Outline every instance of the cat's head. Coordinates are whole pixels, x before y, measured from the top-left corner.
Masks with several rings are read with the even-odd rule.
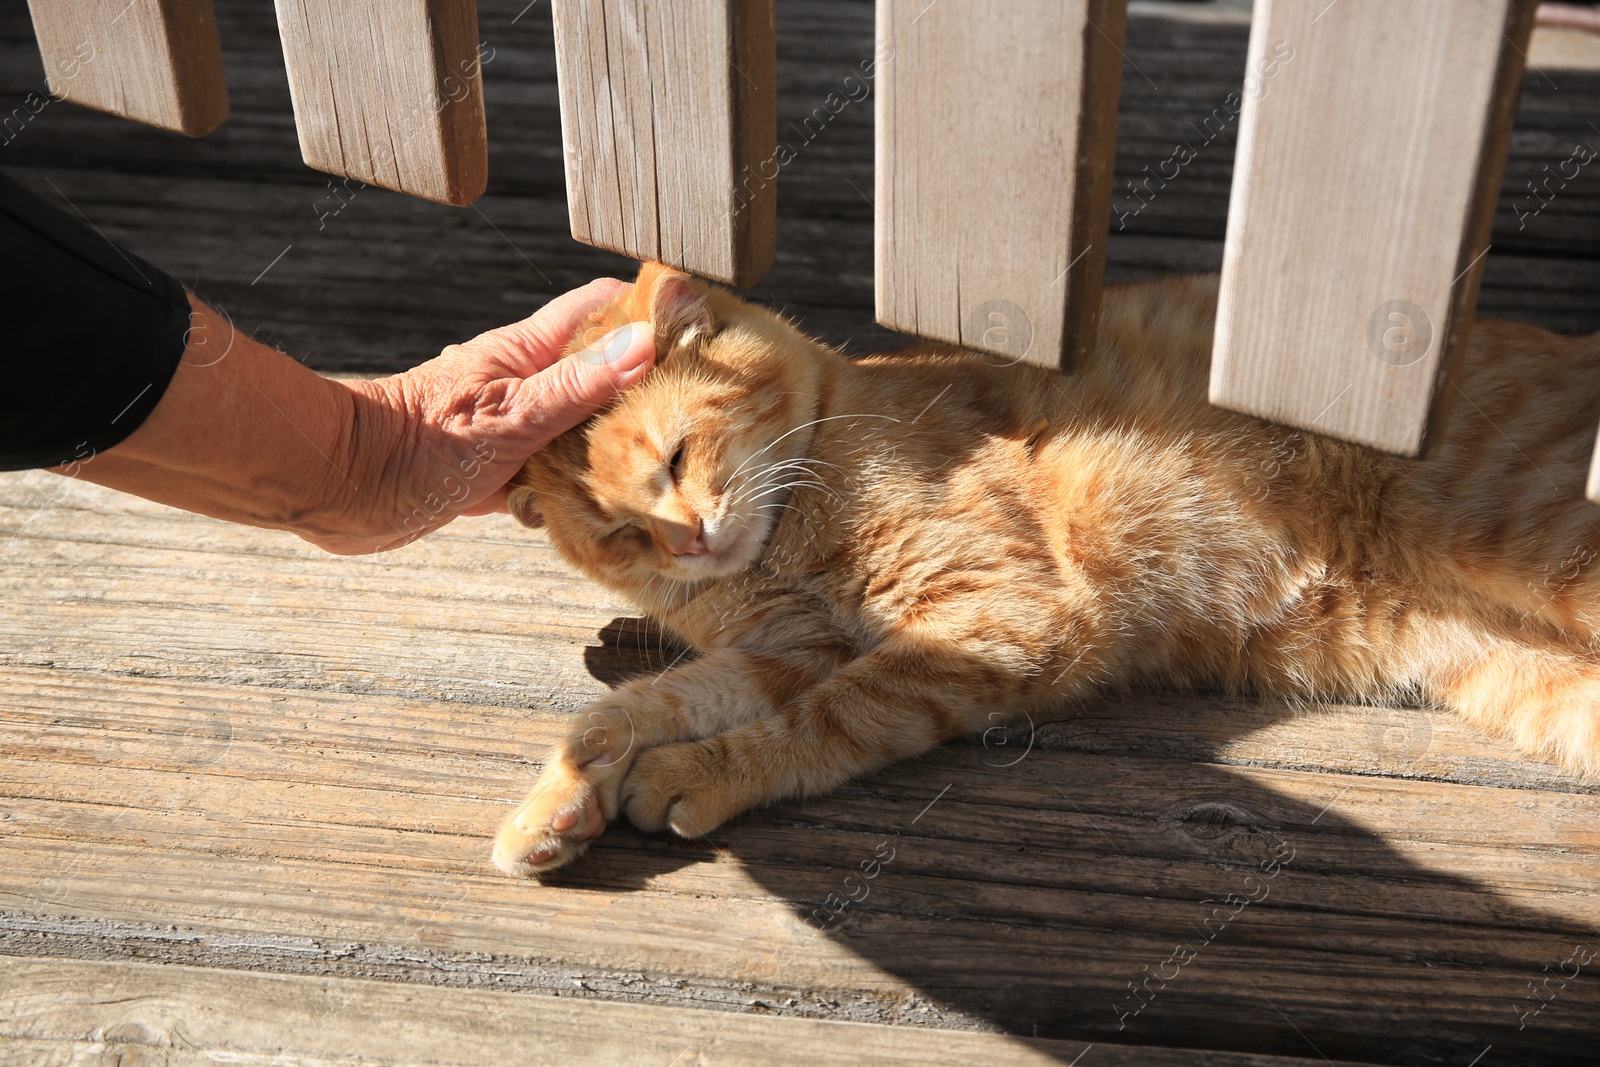
[[[692,582],[735,573],[758,560],[782,510],[788,486],[806,479],[805,453],[811,441],[823,363],[831,354],[774,312],[744,302],[725,291],[655,263],[647,263],[620,304],[599,311],[576,333],[569,349],[581,350],[617,325],[646,320],[654,327],[658,360],[646,377],[590,420],[561,436],[530,458],[510,491],[509,510],[527,525],[544,525],[561,554],[586,572],[620,589],[639,589],[658,580]]]

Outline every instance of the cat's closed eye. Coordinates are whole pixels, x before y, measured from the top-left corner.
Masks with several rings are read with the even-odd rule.
[[[687,439],[679,444],[669,462],[669,469],[671,477],[674,483],[679,483],[682,477],[687,453]]]
[[[639,520],[632,518],[618,519],[610,529],[603,535],[603,539],[609,541],[631,534],[640,536],[643,532]]]

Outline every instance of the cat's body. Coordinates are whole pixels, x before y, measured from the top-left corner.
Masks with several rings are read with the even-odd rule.
[[[655,322],[662,364],[612,409],[531,459],[511,503],[529,521],[537,509],[566,558],[627,596],[702,654],[693,661],[604,697],[576,726],[498,838],[496,863],[525,875],[569,861],[620,809],[642,827],[696,836],[769,799],[822,792],[873,766],[920,752],[949,737],[1118,684],[1215,685],[1295,696],[1431,700],[1585,773],[1600,768],[1600,511],[1581,499],[1600,403],[1600,337],[1566,338],[1514,323],[1475,324],[1451,426],[1439,456],[1405,461],[1217,409],[1205,399],[1216,284],[1210,277],[1107,289],[1096,358],[1067,376],[932,345],[852,362],[722,291],[701,295],[679,275],[645,268],[628,313]]]

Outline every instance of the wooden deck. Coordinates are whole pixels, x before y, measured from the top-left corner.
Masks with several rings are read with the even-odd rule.
[[[627,1046],[626,1062],[667,1063],[681,1050],[732,1063],[760,1034],[794,1047],[797,1064],[836,1043],[920,1049],[930,1063],[1012,1060],[1001,1039],[806,1027],[799,1019],[987,1030],[1033,1038],[1039,1062],[1072,1062],[1089,1040],[1096,1062],[1115,1063],[1117,1040],[1388,1062],[1466,1062],[1492,1043],[1508,1063],[1588,1050],[1600,992],[1588,968],[1518,1031],[1519,1015],[1541,1007],[1527,986],[1556,972],[1579,944],[1600,950],[1600,794],[1442,717],[1406,710],[1266,706],[1144,694],[944,749],[820,799],[742,818],[701,844],[615,830],[581,862],[543,885],[506,880],[487,865],[488,835],[573,712],[619,677],[676,655],[618,617],[629,613],[562,567],[544,537],[501,518],[467,519],[404,551],[366,560],[326,557],[286,536],[227,526],[40,473],[5,476],[4,661],[0,952],[9,954],[0,1017],[11,1034],[46,1048],[101,1039],[304,1056],[380,1054],[368,1032],[485,1012],[512,1029],[578,1043],[596,1063],[637,1012],[660,1040]],[[1141,1011],[1126,986],[1154,973],[1170,979]],[[830,893],[857,896],[829,923],[808,921]],[[261,1026],[228,1020],[232,1002],[263,1005]],[[859,864],[893,851],[876,878],[862,883]],[[447,1063],[474,1058],[440,1037]],[[1195,958],[1163,966],[1182,943]]]
[[[0,1063],[612,1063],[1258,1065],[1341,1061],[1496,1065],[1600,1061],[1600,785],[1575,781],[1443,716],[1407,709],[1305,707],[1142,692],[949,746],[819,799],[741,817],[701,844],[615,829],[578,864],[541,885],[505,880],[488,865],[488,837],[573,713],[608,685],[679,654],[557,559],[545,538],[502,517],[464,520],[413,547],[372,559],[329,558],[292,538],[214,522],[32,471],[0,480]],[[270,4],[218,5],[235,114],[213,138],[190,144],[52,102],[0,146],[0,167],[53,197],[52,183],[102,228],[228,307],[238,321],[328,370],[394,370],[621,262],[565,237],[547,5],[480,4],[493,159],[480,214],[362,189],[334,216],[324,183],[299,166]],[[1480,309],[1572,330],[1600,328],[1600,171],[1591,166],[1518,229],[1526,179],[1599,138],[1600,74],[1551,66],[1529,75]],[[778,265],[759,292],[801,314],[816,332],[863,347],[894,340],[871,323],[870,111],[850,105],[783,171]],[[1130,180],[1162,158],[1236,86],[1245,29],[1202,8],[1197,18],[1130,17],[1118,171]],[[1164,189],[1112,230],[1111,275],[1122,278],[1217,265],[1232,146],[1231,123]],[[870,51],[871,6],[859,0],[783,0],[778,10],[784,118],[802,116]],[[12,101],[43,85],[19,4],[0,11],[0,94]],[[891,854],[870,880],[860,864]]]

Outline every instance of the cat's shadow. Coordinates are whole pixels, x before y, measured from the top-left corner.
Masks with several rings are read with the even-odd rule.
[[[999,1030],[1014,1036],[1220,1049],[1389,1063],[1600,1062],[1590,1031],[1600,1012],[1600,929],[1513,901],[1493,888],[1513,874],[1521,849],[1560,853],[1562,826],[1528,818],[1534,803],[1556,799],[1525,790],[1427,789],[1427,772],[1390,777],[1320,774],[1238,766],[1239,740],[1298,713],[1288,707],[1216,697],[1131,693],[1032,724],[975,735],[863,778],[829,796],[749,813],[696,843],[614,825],[578,864],[549,876],[553,884],[611,892],[642,887],[658,874],[731,852],[757,882],[827,936],[915,990],[911,998],[840,1006],[840,989],[792,988],[788,967],[756,976],[791,1012]],[[611,687],[681,660],[687,653],[645,620],[618,618],[584,654],[590,673]],[[1375,747],[1403,764],[1429,750],[1433,716],[1416,710],[1364,716],[1350,711],[1350,752]],[[1362,822],[1430,826],[1410,811],[1465,797],[1477,807],[1439,813],[1440,842],[1392,844]],[[1433,847],[1454,867],[1476,864],[1481,882],[1419,864]],[[1575,894],[1594,865],[1579,858],[1571,866]],[[1279,751],[1257,762],[1295,765],[1295,753]],[[1363,787],[1341,804],[1347,783]],[[1326,726],[1308,736],[1338,739]]]

